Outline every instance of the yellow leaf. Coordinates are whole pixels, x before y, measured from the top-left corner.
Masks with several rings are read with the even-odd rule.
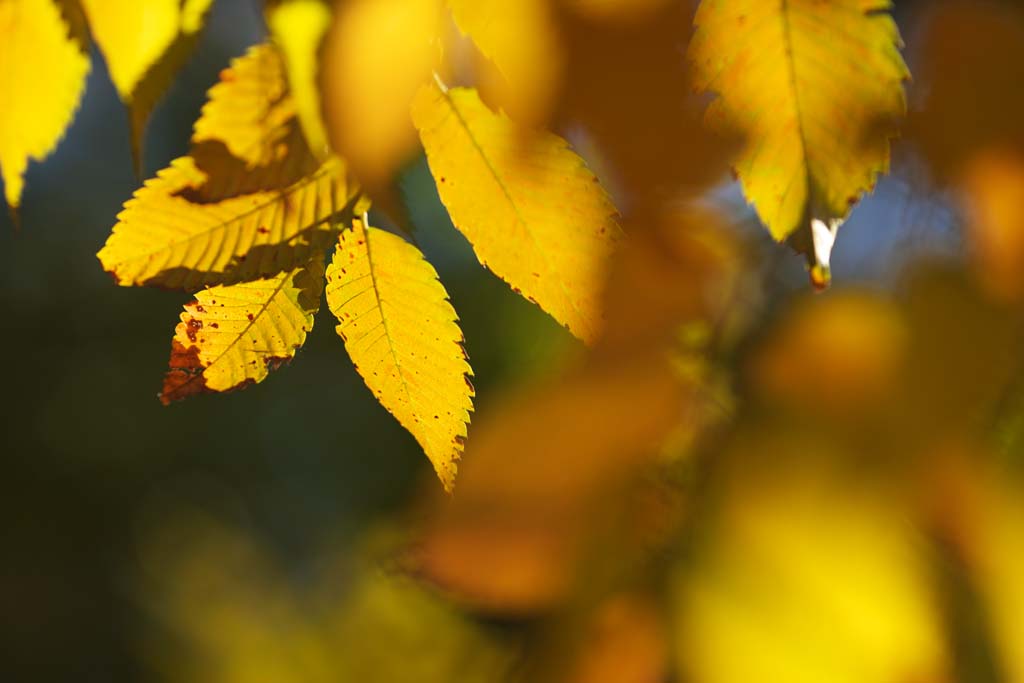
[[[245,279],[275,273],[304,262],[317,250],[329,245],[340,213],[351,210],[358,199],[358,190],[347,181],[344,164],[335,158],[329,159],[316,172],[281,190],[263,191],[213,202],[197,201],[194,196],[210,178],[190,157],[181,157],[149,181],[125,205],[111,236],[97,257],[120,285],[155,285],[173,288],[194,289],[204,285]]]
[[[89,70],[89,59],[85,50],[72,36],[58,6],[49,0],[2,0],[0,4],[0,89],[3,93],[3,103],[0,107],[0,171],[2,171],[7,204],[13,210],[19,206],[23,185],[23,178],[29,159],[42,160],[52,151],[72,119],[85,85],[85,78]]]
[[[268,23],[276,43],[280,48],[287,69],[289,85],[294,99],[300,122],[310,148],[316,156],[323,158],[328,152],[327,137],[321,112],[321,100],[318,82],[319,72],[319,51],[324,36],[330,25],[332,15],[328,6],[321,0],[289,0],[267,9]]]
[[[492,61],[507,81],[507,87],[498,89],[502,102],[517,118],[530,123],[540,122],[549,112],[561,79],[564,60],[552,10],[548,0],[519,0],[515,2],[504,0],[448,0],[452,15],[460,31],[470,36],[483,55]]]
[[[212,0],[82,0],[93,36],[102,51],[112,80],[123,102],[129,105],[133,147],[137,150],[148,115],[188,55]]]
[[[206,289],[198,293],[195,300],[186,306],[173,337],[169,371],[165,377],[161,399],[164,404],[202,392],[224,392],[262,381],[272,369],[293,357],[312,328],[323,287],[323,257],[318,253],[308,264],[268,278]]]
[[[720,94],[707,111],[708,123],[744,134],[748,141],[734,163],[746,195],[775,239],[782,241],[800,228],[809,229],[810,218],[829,219],[845,217],[853,203],[872,188],[878,174],[887,172],[892,121],[904,113],[905,101],[902,82],[910,76],[898,49],[901,40],[887,0],[703,0],[694,19],[696,28],[689,50],[696,87]]]
[[[469,240],[482,263],[582,339],[592,341],[600,328],[599,301],[606,263],[621,232],[615,220],[616,210],[595,176],[561,138],[547,133],[530,142],[529,152],[521,152],[523,137],[512,121],[486,107],[475,90],[462,88],[443,90],[437,85],[423,86],[414,103],[413,113],[441,199],[456,226]]]
[[[350,163],[359,181],[373,189],[387,185],[394,172],[415,153],[415,133],[409,121],[409,106],[418,88],[429,79],[441,56],[440,26],[441,10],[440,0],[344,0],[337,5],[334,23],[323,48],[322,78],[325,114],[332,148]]]
[[[462,347],[463,336],[457,323],[457,316],[435,271],[416,248],[396,235],[368,226],[357,220],[351,230],[343,230],[332,262],[327,272],[327,302],[340,323],[337,328],[356,367],[377,398],[420,443],[447,491],[452,488],[472,409],[473,388],[468,378],[473,374]]]
[[[130,100],[135,87],[142,78],[149,67],[158,60],[177,35],[180,6],[180,0],[81,0],[88,15],[93,37],[104,54],[111,79],[123,100]]]
[[[230,67],[221,72],[219,82],[208,91],[208,100],[195,124],[191,140],[193,145],[220,141],[230,154],[245,162],[246,167],[263,166],[274,163],[289,150],[281,148],[297,115],[293,99],[290,95],[281,55],[275,46],[268,44],[253,46],[243,57],[232,60]]]

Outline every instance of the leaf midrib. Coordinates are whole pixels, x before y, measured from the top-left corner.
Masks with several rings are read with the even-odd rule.
[[[472,130],[453,100],[449,91],[438,89],[448,103],[452,111],[488,170],[497,183],[508,202],[519,224],[523,226],[524,231],[547,267],[547,271],[553,274],[556,281],[566,300],[582,321],[588,318],[570,294],[562,278],[557,276],[557,270],[553,268],[548,256],[541,247],[529,225],[522,215],[515,200],[506,184],[475,137]]]
[[[172,250],[181,245],[190,243],[204,237],[208,239],[211,234],[217,231],[226,230],[229,225],[240,222],[252,215],[281,202],[287,197],[292,195],[319,181],[323,176],[333,173],[337,167],[336,161],[332,160],[312,174],[281,190],[274,192],[268,200],[230,218],[216,224],[200,232],[194,233],[176,241],[166,243],[151,251],[137,254],[132,258],[141,259]],[[304,226],[293,235],[284,237],[284,242],[333,219],[333,213]],[[251,195],[240,195],[239,198]]]
[[[790,20],[791,0],[781,0],[780,10],[783,29],[783,39],[786,57],[785,61],[791,88],[793,93],[794,107],[801,157],[803,161],[804,181],[806,190],[805,211],[811,203],[812,182],[809,156],[807,152],[807,145],[795,61],[795,51],[792,36],[792,29]],[[787,236],[800,228],[799,223],[785,232]]]

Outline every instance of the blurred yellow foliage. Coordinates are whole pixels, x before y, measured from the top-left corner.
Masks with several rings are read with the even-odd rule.
[[[53,150],[73,117],[84,89],[89,63],[86,47],[77,40],[62,14],[61,6],[49,0],[6,0],[0,3],[0,89],[4,94],[4,105],[0,107],[0,163],[7,204],[13,212],[19,207],[23,186],[23,178],[29,159],[41,161]]]
[[[676,642],[680,668],[691,678],[711,683],[758,679],[767,683],[812,683],[824,680],[854,683],[941,680],[945,666],[939,616],[928,589],[929,579],[923,556],[924,542],[907,523],[905,510],[874,494],[855,491],[855,482],[820,480],[776,462],[772,472],[750,468],[723,491],[721,518],[712,518],[706,542],[693,566],[679,571]],[[805,453],[812,460],[826,453]]]

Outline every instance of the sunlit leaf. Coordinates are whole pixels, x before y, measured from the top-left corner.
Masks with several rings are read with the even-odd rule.
[[[2,171],[7,204],[13,210],[19,206],[23,185],[23,177],[29,160],[42,160],[53,150],[76,112],[85,84],[85,77],[89,70],[89,60],[86,50],[72,34],[62,15],[59,5],[49,0],[7,0],[0,3],[0,90],[3,94],[3,103],[0,107],[0,171]]]
[[[262,381],[273,368],[291,359],[302,345],[313,324],[314,315],[318,309],[323,286],[323,257],[318,253],[308,264],[273,276],[232,285],[217,286],[200,291],[182,314],[173,339],[169,373],[165,377],[161,399],[165,404],[202,392],[224,392]]]
[[[484,56],[491,60],[508,83],[497,88],[503,105],[509,108],[518,120],[533,123],[539,122],[548,114],[562,75],[563,57],[554,15],[549,0],[520,0],[513,2],[502,0],[447,0],[454,19],[461,32],[469,35]]]
[[[297,115],[294,99],[291,95],[280,52],[273,44],[262,44],[251,48],[245,56],[232,60],[230,67],[221,72],[219,82],[209,90],[208,100],[195,124],[191,140],[194,145],[212,142],[221,142],[230,154],[245,163],[246,170],[259,166],[270,165],[292,151],[286,139]],[[300,153],[306,150],[299,146]]]
[[[316,250],[327,247],[333,238],[337,217],[352,209],[358,194],[347,180],[344,165],[337,159],[329,159],[314,173],[281,190],[258,192],[214,202],[195,201],[190,194],[201,189],[210,177],[189,157],[182,157],[151,179],[126,204],[110,237],[98,256],[103,266],[122,285],[156,285],[173,288],[194,289],[201,286],[275,273],[307,261]]]
[[[149,115],[192,49],[212,0],[82,0],[92,34],[103,53],[112,80],[122,100],[129,106],[133,148],[138,153],[146,121]]]
[[[424,259],[419,250],[399,237],[356,220],[351,230],[344,230],[328,272],[327,301],[339,324],[337,328],[355,365],[374,395],[420,443],[446,489],[451,490],[472,410],[473,388],[468,379],[472,372],[462,346],[462,336],[455,313],[433,267]]]
[[[415,153],[415,132],[409,120],[409,106],[418,88],[431,77],[432,70],[438,67],[441,57],[442,0],[343,0],[336,5],[334,23],[325,41],[322,60],[322,79],[325,115],[332,147],[350,163],[359,181],[375,191],[386,185],[400,165]]]
[[[592,341],[600,327],[599,301],[606,263],[621,232],[612,203],[594,175],[562,139],[548,133],[540,136],[523,151],[521,131],[504,115],[490,111],[473,89],[457,88],[446,91],[434,83],[421,89],[414,104],[413,113],[441,199],[458,229],[468,238],[481,262],[583,340]]]
[[[734,164],[746,195],[773,236],[779,241],[808,226],[811,218],[845,218],[852,204],[873,187],[877,175],[887,171],[893,120],[901,116],[905,108],[902,82],[910,76],[899,52],[900,36],[889,11],[890,0],[789,0],[704,0],[698,9],[689,53],[697,88],[719,94],[706,112],[709,123],[736,129],[749,138]]]
[[[333,17],[325,0],[286,0],[267,9],[267,20],[275,42],[282,53],[287,70],[289,86],[308,145],[315,155],[322,159],[328,152],[327,137],[321,111],[321,99],[319,87],[319,58],[321,43]]]

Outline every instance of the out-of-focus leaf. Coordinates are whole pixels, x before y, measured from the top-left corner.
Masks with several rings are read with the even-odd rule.
[[[348,681],[415,681],[419,683],[443,683],[457,680],[469,683],[490,683],[510,679],[514,659],[480,628],[435,595],[402,576],[391,576],[379,571],[367,571],[359,578],[342,609],[335,612],[331,621],[331,641],[342,644],[335,678]],[[396,652],[410,655],[396,658]]]
[[[697,87],[720,95],[709,107],[706,117],[713,126],[725,125],[749,136],[734,165],[747,197],[774,238],[781,241],[799,230],[808,231],[811,219],[843,219],[862,194],[872,188],[878,174],[887,171],[893,121],[903,114],[905,105],[902,82],[910,76],[899,52],[900,38],[887,0],[792,0],[788,2],[753,0],[703,0],[695,16],[696,29],[688,51]]]
[[[977,153],[967,164],[960,176],[960,185],[968,210],[967,235],[973,250],[980,279],[991,294],[1000,299],[1019,302],[1024,299],[1024,154],[1019,155],[995,151]]]
[[[173,339],[169,373],[165,376],[161,400],[166,404],[199,393],[229,391],[262,381],[272,369],[291,359],[304,342],[319,306],[323,285],[323,258],[318,254],[307,264],[271,277],[229,285],[217,286],[200,291],[182,314]]]
[[[944,680],[943,638],[939,630],[939,616],[930,596],[923,540],[906,524],[905,511],[882,496],[856,491],[854,481],[833,481],[779,466],[784,457],[772,457],[771,467],[788,470],[770,474],[742,459],[745,479],[727,488],[723,500],[724,509],[704,534],[705,544],[692,555],[693,565],[679,570],[676,621],[678,662],[685,678],[710,683],[758,680],[767,683],[814,683],[826,680],[841,683],[888,683],[892,681]],[[774,446],[761,440],[745,445],[763,455],[783,456],[809,444],[800,441]],[[818,460],[827,454],[817,450],[806,454]]]
[[[506,82],[496,88],[481,84],[485,90],[497,90],[499,102],[519,121],[528,124],[540,124],[548,116],[562,76],[563,56],[554,16],[549,0],[519,0],[513,3],[502,0],[447,0],[456,24],[463,33],[468,34],[484,56],[494,63]]]
[[[166,683],[247,683],[267,679],[280,683],[326,683],[337,681],[444,683],[492,683],[511,679],[516,653],[499,636],[464,616],[415,582],[351,560],[351,550],[341,562],[331,551],[320,554],[317,559],[335,570],[296,583],[257,539],[205,514],[180,514],[150,525],[139,555],[145,571],[139,586],[143,603],[159,631],[146,634],[144,653],[148,663]],[[350,571],[342,573],[333,567],[340,564]]]
[[[581,124],[608,167],[601,173],[619,193],[615,197],[624,213],[634,216],[657,214],[662,207],[699,192],[727,175],[731,132],[721,139],[706,134],[700,122],[703,107],[691,95],[692,85],[680,52],[689,41],[693,7],[688,0],[673,1],[630,22],[598,22],[564,8],[560,13],[560,26],[565,46],[567,65],[559,117]]]
[[[641,20],[660,10],[675,0],[562,0],[563,4],[574,11],[595,20],[610,22],[627,22]]]
[[[327,299],[330,309],[340,323],[337,328],[356,367],[375,396],[420,443],[446,490],[452,489],[469,422],[474,391],[469,379],[472,373],[462,346],[463,336],[445,290],[436,273],[417,248],[397,236],[355,220],[351,229],[343,231],[328,273]]]
[[[991,472],[980,484],[979,489],[973,492],[970,509],[959,511],[963,516],[959,521],[968,527],[963,529],[968,534],[962,539],[967,556],[966,560],[975,577],[994,638],[1005,680],[1014,682],[1024,681],[1024,628],[1020,616],[1024,610],[1024,587],[1019,578],[1024,572],[1024,504],[1021,497],[1022,490],[1019,479],[1011,474]]]
[[[586,627],[578,660],[572,668],[568,681],[572,683],[654,683],[669,679],[669,657],[666,627],[659,610],[647,596],[631,595],[616,595],[599,605]]]
[[[685,389],[666,358],[653,353],[628,361],[585,368],[549,385],[535,388],[478,419],[460,476],[459,489],[452,499],[441,504],[437,517],[425,527],[410,560],[416,569],[459,600],[480,609],[505,613],[533,613],[562,603],[573,593],[575,572],[592,533],[600,533],[610,524],[622,524],[621,498],[606,495],[628,488],[634,474],[653,463],[662,443],[689,406]]]
[[[319,59],[321,43],[330,25],[332,15],[328,4],[323,0],[286,0],[267,8],[268,24],[274,39],[282,52],[287,69],[289,86],[307,142],[314,155],[322,159],[329,153],[326,133],[321,110],[321,99],[319,85]]]
[[[1024,90],[1019,86],[1024,80],[1024,8],[1011,2],[977,2],[970,0],[947,1],[931,3],[918,48],[916,80],[922,95],[909,119],[910,138],[917,142],[930,163],[930,170],[941,180],[955,182],[963,168],[978,151],[999,149],[1024,155],[1024,128],[1020,124],[1024,111]]]
[[[74,115],[84,88],[89,65],[87,50],[72,33],[62,14],[60,5],[50,0],[8,0],[0,4],[0,86],[4,99],[0,111],[0,164],[8,207],[13,211],[19,207],[23,186],[23,178],[29,159],[41,161],[54,149]]]
[[[122,100],[129,107],[133,149],[138,157],[146,122],[153,108],[187,58],[200,31],[212,0],[82,0],[92,34],[104,55],[111,78]]]
[[[314,173],[281,190],[257,192],[215,202],[196,202],[189,196],[203,188],[210,178],[189,156],[178,159],[138,190],[122,211],[108,241],[98,255],[103,266],[122,285],[151,285],[188,289],[276,273],[306,262],[317,249],[325,248],[333,238],[337,217],[351,210],[359,192],[347,180],[345,167],[338,159],[329,159]]]
[[[396,170],[414,155],[416,136],[409,119],[409,107],[417,90],[440,64],[442,49],[440,33],[443,7],[440,0],[342,0],[336,5],[334,22],[325,40],[321,69],[325,116],[331,146],[350,163],[357,178],[375,196],[386,188]]]
[[[610,269],[603,307],[607,323],[595,351],[601,353],[612,350],[664,349],[674,347],[683,326],[704,330],[708,336],[726,332],[728,316],[741,314],[740,297],[746,264],[735,236],[731,234],[721,217],[709,211],[687,210],[655,219],[645,218],[642,224],[631,223],[628,227],[629,238],[623,241],[615,255]]]
[[[520,132],[506,116],[492,112],[472,89],[459,88],[444,90],[437,83],[421,88],[412,110],[441,199],[458,229],[468,238],[481,263],[585,341],[592,341],[601,327],[599,301],[607,262],[621,233],[612,203],[594,175],[561,138],[547,133],[536,138],[523,152]]]
[[[935,179],[958,188],[966,212],[966,231],[980,279],[989,295],[1005,301],[1019,301],[1024,292],[1024,281],[1019,274],[1024,263],[1024,139],[1024,93],[1019,85],[1024,81],[1024,8],[1008,3],[951,1],[936,3],[929,10],[917,57],[922,95],[910,120],[910,136],[923,154]]]
[[[788,315],[774,335],[762,346],[752,362],[752,375],[758,390],[771,400],[784,402],[801,410],[854,419],[859,409],[876,407],[898,389],[898,382],[907,351],[908,329],[899,309],[892,303],[869,295],[846,292],[830,298],[807,300]]]
[[[111,79],[123,100],[129,101],[137,84],[141,81],[146,72],[162,55],[178,35],[181,0],[81,0],[88,17],[92,34],[104,54]]]

